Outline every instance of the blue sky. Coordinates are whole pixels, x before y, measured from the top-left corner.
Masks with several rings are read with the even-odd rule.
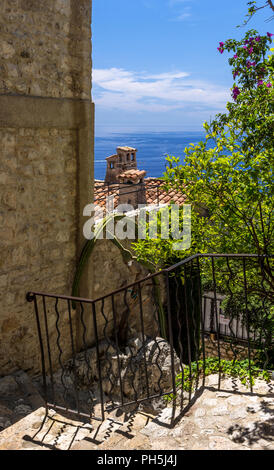
[[[96,135],[104,135],[111,132],[178,131],[200,130],[204,120],[210,120],[216,113],[225,110],[225,104],[230,98],[230,89],[233,82],[227,60],[227,54],[220,55],[217,50],[219,42],[231,38],[241,38],[248,29],[256,29],[262,34],[271,29],[270,24],[265,21],[271,14],[269,7],[257,13],[246,27],[239,28],[235,27],[242,22],[247,11],[247,0],[93,0],[93,99],[96,111]]]

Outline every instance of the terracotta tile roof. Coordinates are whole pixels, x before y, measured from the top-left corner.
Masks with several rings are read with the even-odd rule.
[[[94,202],[98,205],[103,208],[106,206],[106,197],[109,196],[114,196],[114,207],[117,207],[118,203],[119,195],[119,184],[113,184],[107,185],[104,181],[96,180],[95,179],[94,186]]]
[[[140,178],[144,177],[146,175],[146,171],[142,170],[135,169],[131,169],[123,172],[118,175],[118,178],[120,182],[127,182],[123,180],[130,180],[137,183],[139,182]]]
[[[183,205],[185,201],[186,197],[183,193],[172,189],[173,190],[166,191],[164,190],[165,182],[158,178],[145,178],[144,180],[146,191],[146,201],[147,205],[158,204],[169,204],[171,201],[179,205]],[[114,196],[114,207],[116,208],[119,203],[119,184],[110,184],[109,186],[102,181],[98,180],[95,180],[94,187],[94,202],[98,205],[103,208],[106,206],[106,196]],[[140,170],[128,170],[136,172]]]
[[[147,178],[143,181],[145,181],[146,189],[146,200],[148,205],[153,204],[169,204],[171,201],[179,205],[183,205],[185,201],[186,197],[183,193],[179,191],[173,190],[166,191],[164,188],[166,183],[162,180],[157,178]]]

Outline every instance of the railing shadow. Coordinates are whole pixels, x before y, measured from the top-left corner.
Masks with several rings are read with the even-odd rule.
[[[241,425],[236,423],[228,428],[227,433],[230,437],[233,442],[237,443],[242,444],[246,442],[249,445],[253,445],[257,443],[261,440],[264,440],[268,442],[274,442],[274,410],[268,406],[267,402],[262,401],[260,405],[260,411],[261,411],[270,415],[269,419],[252,422],[252,425],[247,426]],[[247,407],[246,410],[247,412],[252,414],[256,412],[252,407]]]
[[[23,440],[31,443],[37,446],[51,450],[70,450],[80,430],[83,429],[88,430],[83,426],[87,423],[83,423],[83,425],[77,424],[63,420],[50,415],[46,410],[45,415],[43,419],[39,428],[32,436],[27,434],[23,436]],[[59,438],[62,436],[65,431],[68,427],[75,428],[75,432],[73,433],[66,449],[61,449],[58,445]],[[59,429],[54,437],[52,435],[51,439],[54,443],[46,442],[46,439],[52,430],[55,424],[62,425],[61,429]],[[98,444],[101,442],[94,440],[94,443]],[[51,423],[48,427],[48,421],[51,421]],[[94,429],[90,429],[91,433]],[[38,437],[42,432],[42,436]]]
[[[136,436],[130,432],[134,424],[134,418],[136,415],[136,410],[131,413],[123,413],[124,417],[124,422],[118,422],[114,419],[108,417],[106,421],[102,422],[97,426],[88,428],[84,425],[88,423],[79,424],[75,424],[62,419],[62,417],[51,416],[46,410],[40,426],[36,432],[31,435],[27,434],[23,436],[23,440],[37,446],[51,450],[71,450],[74,443],[80,430],[84,429],[90,434],[82,437],[78,440],[94,444],[98,446],[111,437],[115,433],[117,433],[128,439],[132,439]],[[66,446],[62,445],[62,449],[60,446],[59,440],[62,436],[69,428],[75,428],[75,432],[73,433]],[[126,426],[126,429],[115,429],[114,424]],[[52,432],[55,424],[59,425],[59,429],[55,430],[55,433]],[[102,429],[102,427],[107,421],[107,427]],[[50,437],[51,442],[47,442],[47,437]],[[65,418],[68,418],[69,414],[66,414]],[[62,426],[60,429],[60,423]],[[97,436],[101,434],[99,438]]]

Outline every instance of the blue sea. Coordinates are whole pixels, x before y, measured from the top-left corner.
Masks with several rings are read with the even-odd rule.
[[[137,160],[138,168],[147,171],[147,177],[158,177],[162,176],[165,169],[165,156],[170,155],[178,157],[183,161],[185,147],[191,143],[196,144],[202,140],[205,140],[205,132],[170,132],[132,133],[119,133],[107,134],[106,136],[95,137],[95,179],[103,180],[105,178],[106,164],[105,158],[116,153],[116,146],[130,146],[138,149],[137,156]]]

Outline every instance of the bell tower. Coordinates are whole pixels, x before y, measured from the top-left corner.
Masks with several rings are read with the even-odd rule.
[[[117,153],[106,158],[107,164],[106,174],[105,179],[105,183],[112,184],[119,183],[119,175],[126,170],[137,169],[137,162],[136,157],[137,149],[129,147],[117,147]]]

